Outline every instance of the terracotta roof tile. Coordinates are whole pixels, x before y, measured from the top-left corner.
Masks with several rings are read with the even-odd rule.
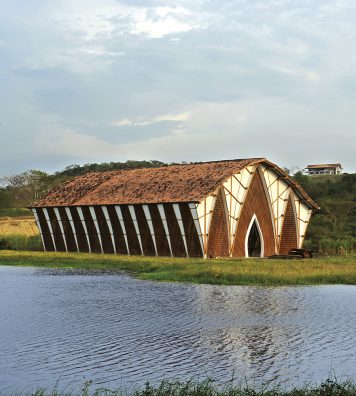
[[[232,175],[250,165],[263,162],[267,166],[271,167],[286,180],[305,201],[310,206],[316,209],[320,208],[311,199],[298,183],[283,170],[264,158],[243,159],[196,163],[166,166],[163,167],[113,171],[97,173],[90,173],[73,178],[50,192],[43,198],[35,202],[32,207],[74,206],[97,205],[166,203],[171,202],[199,202],[205,197],[212,193],[226,180]]]
[[[251,164],[262,161],[259,157],[250,159],[233,160],[175,165],[153,168],[113,171],[98,173],[90,173],[76,177],[53,190],[45,197],[35,202],[32,207],[57,206],[94,205],[121,204],[134,204],[168,202],[198,202],[217,188],[219,184],[233,174]]]
[[[341,164],[312,164],[314,165],[309,165],[305,168],[330,168],[328,167],[332,168],[341,167]]]

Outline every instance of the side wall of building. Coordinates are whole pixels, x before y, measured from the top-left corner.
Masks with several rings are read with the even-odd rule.
[[[114,253],[156,256],[195,257],[203,257],[203,242],[195,203],[178,203],[176,204],[123,205],[99,206],[91,206],[34,208],[33,212],[43,241],[45,251],[73,251],[103,253]]]
[[[249,166],[229,178],[214,192],[199,203],[175,203],[131,205],[84,206],[35,208],[33,212],[42,238],[44,249],[48,251],[71,251],[158,256],[193,257],[243,257],[248,255],[246,246],[253,219],[258,226],[263,247],[260,255],[286,254],[290,249],[302,247],[307,226],[309,222],[312,210],[284,178],[273,167],[262,164]]]

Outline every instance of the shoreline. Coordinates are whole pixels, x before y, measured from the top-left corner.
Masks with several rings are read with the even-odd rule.
[[[289,260],[247,259],[243,258],[237,259],[228,258],[224,259],[180,258],[112,255],[106,254],[45,252],[0,250],[0,266],[13,266],[76,270],[108,270],[112,272],[125,272],[138,279],[156,281],[177,282],[199,284],[262,286],[290,286],[344,284],[349,285],[356,285],[356,255],[351,255],[347,257],[333,257],[309,259]]]
[[[278,384],[273,386],[273,384],[256,386],[252,387],[242,383],[236,385],[232,384],[227,384],[224,386],[217,386],[212,379],[198,382],[192,381],[185,381],[163,380],[157,384],[152,384],[148,382],[142,387],[137,387],[132,390],[128,390],[125,388],[107,388],[106,386],[91,389],[92,381],[86,380],[80,391],[76,391],[72,388],[61,391],[56,385],[53,389],[41,387],[31,391],[23,391],[18,392],[12,387],[6,387],[11,391],[7,393],[0,389],[0,395],[47,396],[98,396],[102,395],[125,396],[199,396],[318,396],[356,396],[356,383],[352,380],[340,381],[332,379],[328,379],[317,385],[306,384],[302,386],[289,389],[284,389]]]

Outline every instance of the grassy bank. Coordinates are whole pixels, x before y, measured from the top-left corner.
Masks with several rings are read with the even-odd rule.
[[[138,278],[146,280],[188,282],[204,284],[237,285],[263,285],[267,286],[284,285],[346,284],[356,284],[356,255],[351,255],[347,257],[335,257],[304,260],[278,260],[256,259],[213,259],[213,260],[174,258],[108,255],[81,253],[60,253],[5,251],[0,251],[0,265],[21,266],[28,266],[50,268],[93,270],[126,271],[131,273]]]
[[[25,396],[92,396],[169,396],[356,396],[356,385],[351,382],[339,382],[328,380],[318,386],[307,386],[286,391],[276,388],[271,390],[271,386],[266,389],[256,389],[248,387],[228,385],[220,389],[216,388],[210,380],[198,383],[192,382],[175,382],[163,381],[155,387],[149,384],[142,388],[131,391],[125,391],[121,389],[114,389],[100,388],[92,392],[87,384],[80,392],[75,392],[67,391],[61,392],[55,389],[51,390],[39,389],[33,392],[5,392],[0,390],[0,395]]]

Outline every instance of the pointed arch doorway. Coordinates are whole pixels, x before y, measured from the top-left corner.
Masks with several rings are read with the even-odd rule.
[[[250,222],[249,226],[247,230],[245,242],[245,257],[264,257],[264,242],[262,232],[257,218],[254,213]]]

